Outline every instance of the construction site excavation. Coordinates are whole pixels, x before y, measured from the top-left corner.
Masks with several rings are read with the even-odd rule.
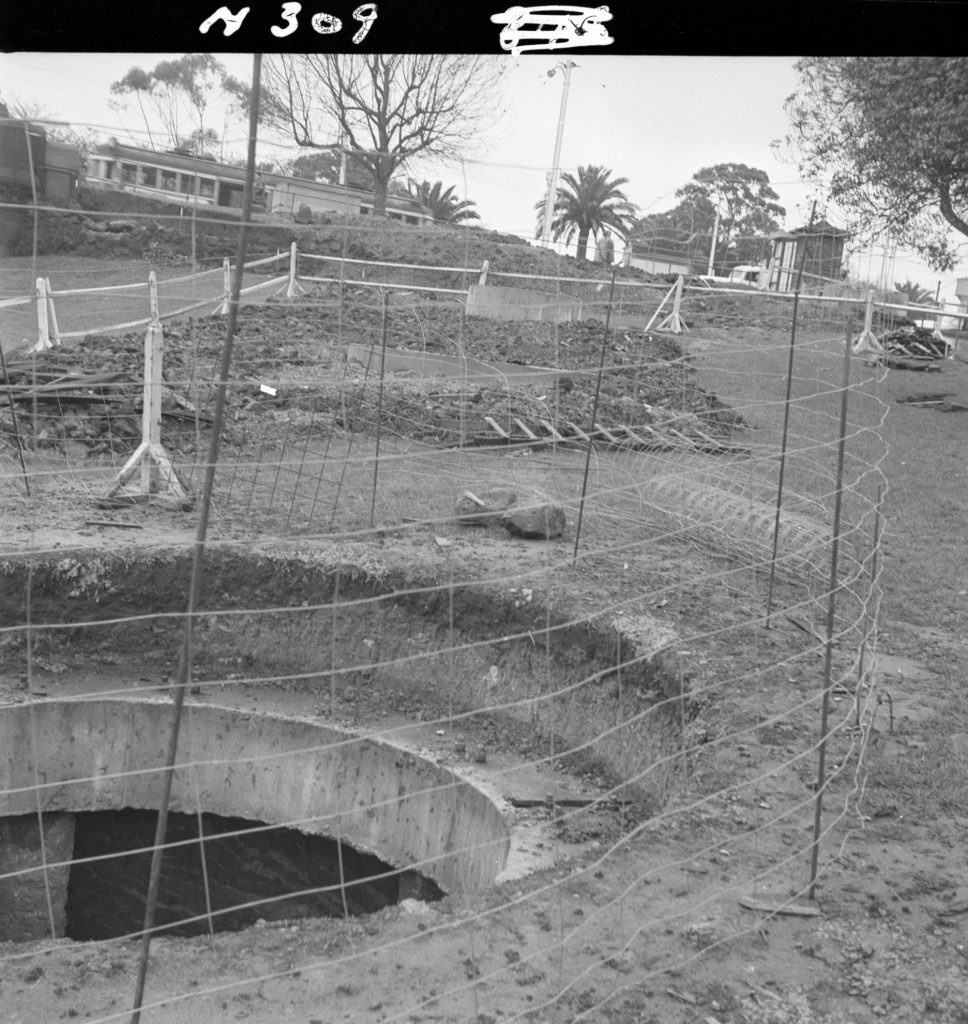
[[[968,984],[956,947],[964,930],[950,852],[958,831],[909,833],[902,805],[921,758],[964,778],[960,749],[936,723],[960,720],[942,684],[965,653],[954,636],[964,612],[930,603],[939,588],[955,589],[962,562],[950,521],[957,467],[948,467],[937,518],[910,511],[927,482],[924,451],[940,452],[968,390],[955,339],[900,321],[886,303],[719,287],[557,256],[494,233],[339,216],[286,232],[252,227],[226,376],[222,374],[232,287],[221,230],[144,237],[145,227],[94,229],[62,221],[85,253],[8,260],[5,319],[0,415],[0,993],[9,1021],[127,1021],[135,999],[150,1022],[277,1021],[802,1024],[924,1014],[954,1024]],[[951,794],[940,781],[918,798],[948,814]],[[886,500],[907,525],[884,540]],[[888,500],[888,470],[911,466]],[[125,248],[155,242],[147,264]]]
[[[615,634],[599,636],[559,623],[538,650],[532,636],[535,606],[455,583],[446,600],[423,580],[408,578],[415,565],[332,563],[336,548],[318,548],[313,557],[278,550],[260,555],[221,545],[207,556],[208,608],[194,635],[198,648],[171,807],[186,819],[179,837],[192,869],[171,870],[166,907],[184,935],[206,930],[206,912],[219,928],[316,913],[366,912],[409,898],[476,892],[547,865],[542,827],[512,828],[513,807],[587,806],[616,824],[633,814],[633,803],[659,805],[665,775],[625,788],[620,781],[644,771],[672,741],[675,717],[650,740],[638,722],[635,767],[622,761],[619,742],[603,742],[575,709],[575,694],[592,679],[610,673]],[[102,894],[135,887],[136,862],[120,856],[96,867],[77,854],[82,818],[157,807],[181,632],[183,582],[191,564],[183,552],[117,553],[98,549],[59,552],[55,560],[4,561],[4,593],[21,594],[30,573],[34,624],[71,618],[69,642],[53,627],[36,637],[35,657],[56,666],[51,681],[27,689],[40,703],[7,705],[2,715],[4,862],[41,873],[41,844],[34,813],[38,778],[42,780],[47,866],[56,861],[63,884],[53,896],[43,885],[15,886],[3,936],[10,941],[40,938],[48,927],[48,897],[67,937],[104,938],[136,932],[141,922],[97,932],[71,921],[71,908],[85,915],[84,884],[98,883]],[[658,701],[675,680],[663,677],[647,648],[625,672],[630,699]],[[293,828],[307,841],[290,854],[259,825]],[[231,900],[221,909],[204,901],[205,884]],[[306,845],[318,834],[340,843],[339,851]],[[132,822],[132,851],[152,845]],[[319,870],[298,886],[300,858]],[[606,691],[599,716],[612,720],[614,699]],[[195,914],[179,891],[182,886],[200,896]],[[317,901],[288,898],[303,889],[320,889]],[[124,851],[104,839],[99,856]],[[230,830],[209,816],[243,820]],[[230,872],[216,882],[213,864]],[[365,872],[354,862],[377,859]]]

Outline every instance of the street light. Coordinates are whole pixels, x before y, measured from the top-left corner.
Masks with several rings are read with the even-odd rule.
[[[557,179],[559,171],[559,164],[571,70],[578,65],[570,61],[559,62],[546,73],[549,78],[553,77],[557,68],[561,68],[563,73],[563,87],[553,159],[553,166],[549,182],[544,213],[542,233],[542,243],[545,247],[549,246],[553,205]]]

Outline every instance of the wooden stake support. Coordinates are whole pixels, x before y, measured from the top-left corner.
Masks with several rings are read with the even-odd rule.
[[[534,433],[531,430],[523,421],[515,417],[514,422],[521,431],[531,440],[539,440],[538,436]]]
[[[45,278],[45,290],[48,312],[48,321],[51,334],[51,344],[59,346],[61,344],[61,340],[52,293],[50,278]]]
[[[864,326],[857,340],[853,343],[852,348],[853,353],[859,355],[866,355],[877,360],[884,355],[884,349],[872,331],[872,323],[874,290],[869,288],[866,301]]]
[[[542,419],[543,420],[539,420],[540,424],[546,429],[553,440],[558,441],[564,441],[567,439],[557,431],[551,421]]]
[[[30,353],[39,353],[52,347],[49,328],[49,306],[50,302],[47,290],[47,284],[45,278],[37,277],[35,284],[35,291],[38,331],[37,341],[30,349]]]
[[[502,438],[506,440],[510,440],[510,436],[491,416],[483,416],[485,422]]]
[[[684,279],[681,274],[677,279],[674,290],[673,310],[656,326],[655,331],[668,332],[679,334],[688,329],[680,314]]]
[[[589,441],[589,436],[577,425],[570,421],[565,421],[565,424],[570,431],[579,439],[583,441]]]
[[[220,315],[224,316],[228,314],[231,290],[231,268],[229,258],[225,257],[223,261],[223,299],[219,311]]]
[[[678,285],[678,280],[677,284],[672,286],[660,303],[653,315],[644,329],[644,333],[648,333],[664,308],[666,304],[674,294]]]
[[[156,283],[152,271],[149,282],[151,298],[152,320],[146,332],[143,412],[142,423],[142,441],[115,478],[106,496],[110,498],[118,494],[137,471],[141,470],[141,493],[147,495],[162,493],[184,500],[187,495],[176,475],[171,459],[161,443],[163,331],[158,315]]]
[[[297,280],[297,243],[292,241],[290,251],[290,261],[288,279],[285,295],[286,299],[292,299],[297,293],[301,294],[305,294],[304,290]]]
[[[617,437],[602,425],[596,422],[594,425],[594,429],[611,444],[621,446],[623,442],[621,439]]]

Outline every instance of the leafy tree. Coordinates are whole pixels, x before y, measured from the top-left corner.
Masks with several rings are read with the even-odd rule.
[[[419,183],[411,180],[408,186],[408,194],[431,210],[436,223],[460,223],[464,221],[480,219],[478,213],[472,209],[474,202],[469,200],[459,200],[454,192],[454,186],[450,186],[444,191],[441,181],[436,181],[432,184],[425,180]]]
[[[856,233],[870,237],[886,230],[896,242],[917,250],[935,270],[950,270],[959,259],[952,230],[968,237],[968,57],[840,57],[803,59],[797,63],[798,89],[785,103],[792,129],[785,142],[797,154],[801,174],[824,190],[825,194],[854,216]]]
[[[500,115],[499,86],[506,64],[498,58],[473,55],[393,54],[277,54],[264,57],[260,120],[305,148],[320,148],[337,136],[352,158],[373,177],[374,214],[385,214],[387,193],[393,176],[417,155],[453,157]],[[232,79],[228,84],[232,93],[248,103],[248,89]]]
[[[705,267],[707,263],[715,217],[715,208],[710,200],[700,197],[682,201],[670,211],[646,215],[639,220],[632,232],[631,241],[634,253],[647,257]]]
[[[776,218],[785,216],[785,209],[776,202],[780,196],[771,188],[767,172],[738,163],[723,163],[699,170],[688,183],[677,191],[676,196],[702,214],[703,221],[707,219],[710,208],[720,213],[720,223],[716,246],[716,266],[723,269],[731,263],[754,262],[761,255],[764,235],[779,228]]]
[[[338,146],[313,152],[302,154],[294,159],[278,162],[277,167],[279,173],[315,181],[339,185],[342,159]],[[373,192],[374,187],[373,174],[350,155],[346,162],[346,184],[351,187]]]
[[[178,59],[161,61],[150,72],[134,65],[123,78],[111,84],[110,93],[120,97],[134,96],[151,144],[156,145],[150,110],[163,128],[158,134],[161,144],[170,147],[185,146],[201,153],[208,144],[218,143],[219,138],[212,128],[206,128],[204,122],[207,108],[213,93],[224,86],[227,77],[224,66],[210,54],[187,54]],[[124,108],[124,100],[115,103]]]
[[[578,166],[577,176],[567,172],[561,175],[562,184],[558,186],[554,205],[551,231],[554,241],[563,240],[568,245],[577,232],[577,256],[585,257],[589,237],[597,237],[600,232],[613,232],[626,239],[635,224],[636,205],[630,203],[621,187],[629,182],[627,178],[612,178],[610,169],[594,165]],[[543,198],[534,207],[538,215],[536,237],[541,237],[546,202]]]
[[[320,182],[338,184],[340,176],[340,156],[337,150],[324,150],[319,152],[305,153],[291,160],[279,164],[280,173],[284,173],[290,176]]]

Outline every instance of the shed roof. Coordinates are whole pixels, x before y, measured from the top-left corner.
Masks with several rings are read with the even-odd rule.
[[[825,220],[821,220],[790,231],[782,231],[771,233],[767,237],[772,240],[778,240],[795,239],[803,237],[839,237],[846,238],[849,233],[842,229],[835,227]]]

